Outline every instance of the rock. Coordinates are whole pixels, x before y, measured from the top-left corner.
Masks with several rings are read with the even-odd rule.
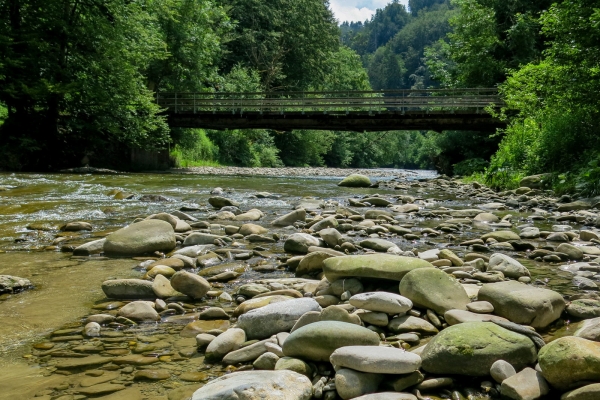
[[[527,227],[520,231],[519,236],[524,239],[535,239],[540,237],[540,232],[539,228],[535,227]]]
[[[311,379],[313,370],[307,363],[299,359],[290,357],[281,357],[277,362],[275,366],[275,370],[290,370],[306,376]]]
[[[252,362],[254,361],[263,354],[267,353],[269,350],[265,345],[270,342],[272,343],[275,339],[268,339],[261,341],[257,342],[228,353],[223,359],[223,363],[227,365],[231,365],[248,362]]]
[[[253,363],[254,370],[274,370],[277,363],[280,357],[273,353],[267,352],[258,357]]]
[[[464,262],[454,253],[451,250],[447,249],[441,249],[438,254],[438,258],[448,260],[452,263],[453,266],[463,266]]]
[[[319,221],[310,227],[310,230],[314,232],[318,232],[324,229],[334,228],[338,227],[339,224],[335,216],[331,216],[323,219]]]
[[[409,315],[398,317],[391,320],[388,326],[389,330],[395,333],[400,333],[417,332],[426,335],[434,335],[438,333],[438,329],[426,320]]]
[[[284,244],[284,248],[285,252],[306,254],[308,252],[308,248],[312,246],[319,246],[321,242],[319,239],[311,235],[304,233],[296,233],[287,238]]]
[[[495,223],[500,221],[500,219],[495,215],[491,213],[480,213],[474,217],[474,221],[489,223]]]
[[[581,230],[580,233],[580,239],[583,241],[591,241],[592,239],[599,240],[600,238],[597,233],[592,231],[586,230]]]
[[[516,323],[520,324],[529,325],[535,328],[544,328],[560,317],[561,313],[565,309],[566,304],[562,296],[558,293],[548,289],[537,288],[514,281],[503,282],[484,284],[478,295],[478,300],[490,302],[494,307],[496,314]]]
[[[501,359],[507,361],[517,369],[521,369],[535,362],[537,354],[534,344],[528,337],[508,330],[490,322],[469,322],[448,327],[432,339],[426,346],[421,354],[423,371],[435,374],[453,374],[473,376],[486,376],[495,362]]]
[[[322,271],[323,267],[323,261],[326,259],[333,257],[333,256],[325,252],[318,251],[316,252],[308,253],[300,262],[296,270],[296,275],[301,276],[307,274],[314,274]]]
[[[508,256],[501,253],[493,253],[489,260],[489,264],[488,271],[498,271],[502,272],[504,276],[515,279],[517,279],[523,276],[530,276],[530,273],[528,269],[516,260]]]
[[[295,323],[304,313],[312,311],[322,311],[319,305],[313,298],[301,298],[270,304],[260,308],[249,311],[238,317],[238,327],[245,331],[248,339],[261,339],[269,337],[280,332],[291,330]]]
[[[425,261],[416,258],[392,255],[388,254],[370,254],[368,255],[359,255],[336,257],[325,260],[323,269],[325,277],[331,282],[343,278],[351,277],[387,279],[391,280],[400,281],[410,271],[414,269],[427,268],[432,268],[431,264]]]
[[[153,282],[137,279],[117,279],[113,280],[107,280],[102,283],[102,290],[108,298],[121,299],[146,299],[155,298],[155,294],[152,286]]]
[[[404,314],[414,306],[410,299],[393,293],[383,292],[370,292],[368,293],[363,293],[352,296],[349,301],[352,306],[363,309],[376,312],[381,312],[393,315],[400,314],[400,315]]]
[[[233,220],[240,221],[257,221],[264,217],[264,213],[261,211],[257,209],[252,209],[246,212],[235,216]]]
[[[236,372],[222,376],[209,382],[194,393],[191,400],[282,400],[286,399],[303,400],[309,400],[312,396],[313,390],[311,381],[307,377],[292,371],[283,370],[279,371],[250,371]]]
[[[259,225],[253,224],[243,224],[240,228],[238,232],[239,233],[244,236],[253,235],[251,234],[261,235],[269,232],[268,231],[267,229]]]
[[[386,313],[376,312],[365,310],[359,309],[352,315],[357,315],[360,319],[365,325],[369,324],[370,325],[385,327],[388,325],[389,321],[388,315]]]
[[[152,302],[144,301],[134,301],[126,305],[119,310],[118,315],[132,320],[141,322],[148,321],[157,321],[161,319],[159,315],[154,308]]]
[[[347,187],[371,187],[371,182],[368,176],[358,174],[351,174],[338,183],[338,186]]]
[[[206,360],[209,362],[217,362],[222,360],[225,355],[240,348],[242,344],[246,341],[246,335],[244,329],[232,328],[224,332],[209,343],[205,353]]]
[[[327,228],[319,231],[319,235],[325,242],[329,247],[333,248],[337,245],[341,244],[343,238],[341,234],[337,229],[333,228]]]
[[[576,318],[585,319],[590,319],[600,317],[600,300],[588,299],[578,299],[571,302],[566,308],[568,314]]]
[[[494,231],[496,232],[491,232],[482,236],[481,239],[485,241],[488,239],[494,239],[499,242],[506,242],[514,240],[520,240],[519,235],[511,231]]]
[[[247,300],[242,303],[234,310],[233,315],[235,318],[253,309],[263,307],[269,304],[290,300],[293,298],[289,296],[279,295],[271,295],[273,296],[268,296]]]
[[[103,238],[86,243],[77,247],[73,251],[73,256],[87,256],[95,254],[101,254],[104,250],[104,245],[106,240],[107,239]]]
[[[501,383],[506,379],[516,374],[514,367],[509,363],[503,360],[498,360],[492,364],[490,370],[490,374],[496,382]]]
[[[171,284],[174,289],[194,299],[200,299],[205,296],[211,287],[209,282],[205,279],[197,275],[184,271],[179,271],[173,275],[171,279]]]
[[[167,278],[162,275],[157,275],[152,283],[152,288],[156,296],[157,297],[163,299],[171,297],[183,295],[172,287],[170,282]]]
[[[341,367],[350,368],[357,371],[364,372],[382,374],[408,374],[418,370],[421,365],[421,357],[413,353],[407,352],[405,350],[390,347],[372,346],[345,346],[334,351],[330,357],[330,361],[336,368]]]
[[[229,329],[230,323],[228,320],[199,320],[188,323],[179,334],[183,337],[195,337],[199,334],[206,333],[216,329],[224,331]]]
[[[238,207],[240,204],[236,201],[219,196],[213,196],[208,199],[209,204],[215,208],[220,209],[227,206],[231,206]]]
[[[383,378],[381,375],[359,372],[351,369],[344,369],[337,370],[335,377],[336,390],[339,396],[343,399],[351,399],[362,395],[376,392],[379,385]]]
[[[592,384],[584,386],[580,388],[573,390],[562,395],[561,400],[595,400],[600,399],[600,383],[595,383],[597,384]]]
[[[99,323],[95,322],[88,322],[84,327],[83,331],[83,335],[87,337],[99,337],[100,335],[101,327]]]
[[[167,213],[157,213],[159,214],[154,214],[147,217],[146,220],[152,220],[150,219],[161,220],[167,222],[172,226],[174,230],[176,229],[179,219]]]
[[[210,308],[203,310],[199,315],[199,319],[204,320],[224,319],[228,319],[229,317],[228,313],[226,311],[219,307],[210,307]]]
[[[251,298],[261,294],[270,292],[269,288],[263,285],[250,283],[251,284],[245,284],[238,288],[238,294],[246,297],[250,297]]]
[[[378,392],[376,393],[363,395],[363,396],[356,397],[352,400],[417,400],[417,397],[414,395],[409,393],[389,392]]]
[[[372,346],[379,346],[379,335],[369,329],[353,324],[335,321],[320,321],[302,327],[292,332],[287,338],[283,344],[283,353],[289,357],[296,357],[313,361],[328,361],[332,353],[340,347],[357,345]]]
[[[471,322],[483,322],[496,320],[503,321],[507,321],[507,319],[494,315],[488,314],[472,313],[474,312],[453,309],[448,311],[444,314],[444,318],[449,325],[455,325],[460,323]]]
[[[556,248],[556,252],[567,254],[570,260],[574,260],[578,261],[583,259],[584,254],[582,250],[577,247],[574,246],[566,243],[562,243]]]
[[[84,395],[91,396],[95,396],[99,395],[112,393],[126,389],[124,385],[119,384],[105,383],[100,384],[89,387],[78,388],[77,393]]]
[[[555,242],[568,242],[570,241],[569,236],[564,233],[560,232],[554,232],[550,234],[546,237],[547,242],[548,241]]]
[[[590,203],[583,201],[575,201],[575,202],[560,204],[558,207],[557,211],[562,212],[574,211],[581,210],[586,210],[592,208],[592,206]]]
[[[532,189],[542,189],[550,184],[551,174],[540,174],[536,175],[528,176],[522,179],[520,183],[520,187],[526,187]]]
[[[594,341],[600,341],[600,317],[584,320],[581,326],[574,334],[574,336]]]
[[[298,221],[304,222],[306,219],[306,210],[302,208],[293,211],[274,220],[271,224],[274,226],[289,226],[293,224]]]
[[[7,292],[16,292],[27,289],[31,288],[32,286],[31,282],[27,279],[15,276],[7,275],[0,275],[0,294]]]
[[[577,337],[563,337],[549,343],[541,349],[538,356],[540,368],[545,379],[555,388],[559,390],[564,391],[588,381],[596,381],[600,375],[600,343]]]
[[[502,382],[500,393],[505,397],[516,400],[535,400],[547,394],[550,390],[546,381],[541,373],[531,368],[526,368],[518,373],[509,377]]]
[[[216,338],[216,336],[209,334],[205,333],[201,333],[196,336],[196,343],[199,348],[204,349]]]
[[[477,313],[485,314],[492,313],[494,312],[494,308],[492,304],[486,301],[475,301],[477,302],[472,302],[468,304],[467,305],[467,309],[472,312]]]
[[[573,276],[572,284],[580,289],[585,290],[598,290],[598,287],[596,283],[590,279],[586,278],[582,276],[575,276],[574,278]]]
[[[216,235],[205,233],[194,232],[187,236],[183,243],[183,246],[210,245],[214,244],[215,240],[219,239],[223,239],[223,236]]]
[[[462,285],[452,278],[446,273],[440,270],[433,268],[421,268],[408,272],[400,282],[400,293],[409,299],[417,306],[431,309],[441,315],[447,311],[453,309],[466,310],[466,306],[470,301],[468,296]]]
[[[163,369],[157,369],[155,370],[147,369],[145,370],[139,370],[135,372],[134,376],[134,380],[147,380],[156,381],[169,379],[172,376],[169,372]]]
[[[175,233],[172,226],[167,222],[159,220],[145,220],[134,223],[107,236],[104,245],[104,253],[111,256],[134,256],[157,252],[168,252],[174,249],[176,245]]]
[[[391,249],[397,249],[398,247],[397,245],[387,240],[381,239],[370,238],[362,241],[358,244],[365,248],[371,249],[378,252],[386,252]]]
[[[92,225],[87,222],[78,221],[74,222],[70,222],[64,225],[61,229],[63,231],[70,231],[74,232],[81,231],[92,231],[93,229]]]

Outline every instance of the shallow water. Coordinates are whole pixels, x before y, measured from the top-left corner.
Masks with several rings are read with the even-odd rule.
[[[108,278],[140,277],[140,272],[132,269],[139,262],[129,259],[71,258],[71,253],[63,253],[53,243],[58,235],[67,238],[62,244],[75,245],[100,237],[129,223],[135,218],[158,212],[170,212],[185,207],[199,209],[190,213],[202,221],[214,211],[206,204],[212,188],[220,187],[229,192],[226,196],[240,202],[242,209],[259,208],[268,215],[259,224],[264,225],[285,212],[305,196],[341,202],[349,197],[378,193],[383,195],[406,194],[425,199],[435,198],[430,207],[474,208],[478,202],[472,199],[459,199],[446,193],[414,188],[400,192],[389,189],[348,189],[335,186],[340,177],[247,177],[157,174],[97,175],[36,174],[0,174],[0,187],[8,189],[0,192],[0,273],[28,278],[34,283],[35,289],[17,294],[0,296],[0,399],[30,398],[48,389],[64,384],[65,378],[27,361],[33,344],[40,341],[53,330],[80,322],[82,317],[90,314],[93,306],[104,299],[100,284]],[[525,259],[521,260],[531,271],[534,278],[545,282],[551,288],[564,293],[572,292],[570,274],[550,265]],[[177,381],[174,387],[166,387],[153,383],[136,383],[131,388],[143,387],[144,399],[167,399],[167,391],[181,387],[182,393],[191,388]],[[394,239],[402,249],[429,249],[443,244],[442,239],[424,238],[417,240]],[[90,233],[60,233],[59,227],[69,221],[88,221],[95,229]],[[238,279],[238,285],[257,278],[293,276],[283,270],[260,274],[247,267],[247,272]],[[476,238],[492,228],[484,224],[477,224],[461,232],[461,240]],[[418,229],[437,226],[441,219],[414,219],[407,221]],[[143,202],[139,200],[140,195],[163,195],[170,201]],[[268,247],[273,257],[268,261],[275,264],[275,255],[283,253],[282,242]],[[113,194],[119,191],[136,194],[132,200],[116,200]],[[273,199],[260,199],[249,196],[257,192],[268,192],[278,195]],[[433,176],[431,170],[409,174],[409,180]],[[512,212],[514,226],[527,221],[527,216]],[[192,357],[190,366],[199,361]],[[400,175],[403,171],[392,171]]]

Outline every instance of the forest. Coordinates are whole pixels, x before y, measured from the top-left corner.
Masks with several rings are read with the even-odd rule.
[[[336,21],[327,0],[146,0],[132,2],[81,0],[0,0],[0,168],[7,170],[54,170],[81,165],[82,159],[97,167],[128,168],[124,163],[131,149],[169,150],[176,166],[222,165],[434,168],[447,175],[474,175],[497,187],[512,187],[525,175],[552,172],[556,188],[592,195],[600,194],[600,116],[600,7],[596,0],[531,1],[471,0],[409,0],[407,7],[395,0],[363,22]],[[498,87],[506,105],[496,116],[505,120],[509,127],[494,133],[451,131],[440,133],[421,131],[397,131],[378,133],[249,130],[217,131],[194,129],[170,129],[154,100],[156,91],[255,91],[417,89],[436,88]]]

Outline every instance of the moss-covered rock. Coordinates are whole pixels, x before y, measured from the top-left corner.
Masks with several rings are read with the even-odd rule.
[[[406,274],[400,283],[400,294],[409,299],[417,306],[431,309],[442,315],[447,311],[453,309],[466,310],[466,305],[471,301],[461,284],[444,272],[435,268],[422,268],[415,269]]]
[[[338,183],[338,186],[347,187],[369,187],[371,184],[369,177],[359,174],[351,174]]]
[[[557,389],[564,391],[580,385],[578,383],[586,381],[597,381],[600,376],[600,343],[577,337],[563,337],[552,342],[543,347],[539,353],[539,362],[543,375],[550,384]]]
[[[399,256],[387,254],[370,254],[368,255],[360,255],[335,257],[324,260],[323,270],[326,278],[331,282],[341,278],[354,277],[387,279],[391,280],[400,281],[406,274],[414,269],[423,268],[430,268],[434,267],[428,262],[417,258]]]
[[[490,322],[469,322],[452,326],[442,331],[429,342],[421,355],[423,361],[422,368],[427,372],[435,374],[453,374],[473,376],[488,376],[492,364],[501,359],[507,361],[518,370],[522,369],[536,361],[536,349],[532,341],[526,336],[510,331]]]

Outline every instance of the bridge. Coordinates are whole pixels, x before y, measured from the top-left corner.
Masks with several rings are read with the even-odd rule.
[[[300,129],[350,131],[431,130],[440,132],[446,130],[494,131],[498,128],[505,127],[505,123],[492,116],[489,111],[501,107],[502,102],[496,89],[478,88],[474,89],[438,89],[416,90],[307,92],[233,93],[214,92],[190,93],[161,92],[156,94],[157,102],[167,116],[170,127],[216,129],[268,129],[283,131]]]

